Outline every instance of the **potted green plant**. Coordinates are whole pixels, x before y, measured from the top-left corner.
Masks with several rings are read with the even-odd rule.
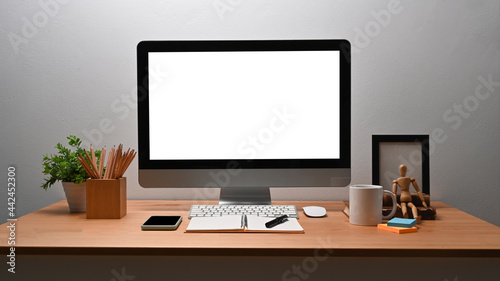
[[[69,145],[73,148],[66,148],[59,142],[55,147],[58,151],[58,153],[53,155],[43,155],[43,174],[49,176],[43,180],[46,181],[40,186],[47,191],[56,181],[61,181],[65,192],[69,207],[70,212],[86,212],[86,186],[85,181],[89,176],[81,165],[77,157],[80,155],[84,155],[84,151],[81,147],[81,140],[75,136],[71,135],[67,138],[69,141]],[[99,157],[101,151],[96,151],[96,157]]]

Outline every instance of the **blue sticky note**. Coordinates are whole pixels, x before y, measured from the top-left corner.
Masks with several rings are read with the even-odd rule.
[[[388,226],[401,227],[409,228],[417,224],[417,220],[415,219],[396,218],[394,218],[387,222],[387,224]]]

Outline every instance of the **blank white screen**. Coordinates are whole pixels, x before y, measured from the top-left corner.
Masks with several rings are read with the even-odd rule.
[[[149,78],[150,160],[193,159],[338,159],[340,154],[339,71],[339,51],[268,51],[260,52],[149,52]]]

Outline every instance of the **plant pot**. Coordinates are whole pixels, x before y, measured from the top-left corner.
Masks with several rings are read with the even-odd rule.
[[[77,184],[70,182],[62,182],[63,188],[66,195],[66,198],[69,206],[70,212],[75,213],[86,212],[86,183]]]

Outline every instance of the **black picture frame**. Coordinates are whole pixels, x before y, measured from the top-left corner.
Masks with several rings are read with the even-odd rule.
[[[380,147],[381,143],[407,143],[411,145],[420,144],[421,148],[421,182],[417,182],[422,192],[430,195],[430,170],[429,135],[372,135],[372,184],[377,185],[381,185],[381,162]],[[397,173],[399,165],[394,167],[394,172]]]

